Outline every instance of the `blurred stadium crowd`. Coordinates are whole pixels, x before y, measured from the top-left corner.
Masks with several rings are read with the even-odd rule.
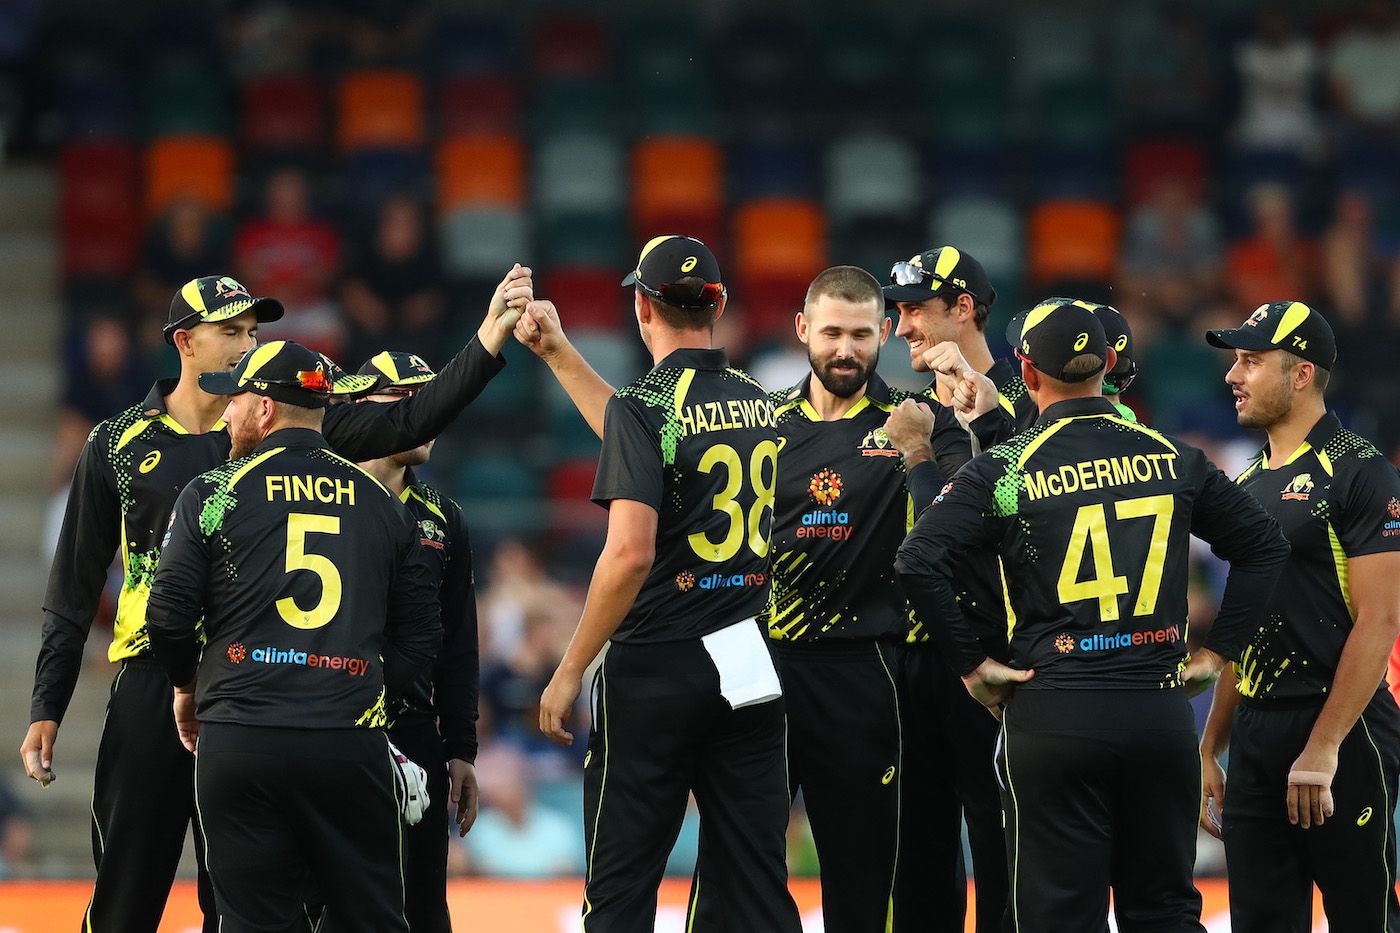
[[[1341,355],[1331,394],[1349,425],[1400,455],[1400,236],[1400,6],[1387,0],[1260,5],[1241,2],[804,4],[801,18],[759,5],[555,5],[491,12],[458,4],[364,0],[119,5],[77,20],[43,10],[37,0],[0,3],[0,101],[8,149],[53,157],[60,175],[65,386],[51,484],[60,496],[87,431],[176,368],[159,334],[172,292],[194,276],[224,272],[288,305],[288,318],[262,335],[298,338],[354,368],[380,348],[411,350],[440,366],[473,331],[492,286],[516,259],[536,269],[537,294],[557,302],[573,341],[614,385],[643,366],[621,277],[640,243],[661,232],[686,232],[712,245],[727,273],[732,301],[717,340],[770,387],[792,383],[808,365],[789,328],[811,275],[832,263],[862,264],[883,281],[893,261],[950,242],[981,259],[1000,294],[990,322],[994,348],[1009,317],[1036,298],[1063,293],[1116,305],[1133,323],[1141,375],[1126,399],[1146,422],[1203,443],[1228,471],[1254,443],[1238,433],[1219,355],[1200,339],[1207,326],[1230,326],[1264,300],[1305,299],[1334,322]],[[577,758],[538,736],[534,706],[574,625],[601,518],[587,503],[597,442],[543,368],[514,346],[509,367],[443,439],[427,473],[460,501],[473,528],[482,601],[483,814],[457,867],[497,874],[581,871]],[[902,348],[889,348],[880,369],[895,384],[918,387]],[[1197,612],[1208,619],[1215,587],[1204,559]],[[696,834],[690,825],[673,865],[687,874]]]

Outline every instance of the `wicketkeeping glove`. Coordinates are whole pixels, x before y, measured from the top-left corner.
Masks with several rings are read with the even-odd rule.
[[[419,823],[430,802],[427,786],[427,775],[425,770],[412,761],[390,742],[389,747],[396,766],[397,791],[403,815],[407,824],[411,826]]]

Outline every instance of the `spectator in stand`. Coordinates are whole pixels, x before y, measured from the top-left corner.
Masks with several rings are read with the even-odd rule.
[[[1227,279],[1232,299],[1239,307],[1252,309],[1286,295],[1307,302],[1316,292],[1319,262],[1315,245],[1299,234],[1295,227],[1293,197],[1285,186],[1271,182],[1256,184],[1248,193],[1247,199],[1254,226],[1253,234],[1229,248],[1227,263]]]
[[[441,351],[446,338],[444,316],[445,296],[440,265],[431,241],[425,214],[420,204],[408,196],[396,196],[384,202],[371,241],[360,250],[361,255],[348,265],[340,294],[347,330],[345,359],[366,359],[383,346],[402,347],[422,356],[435,366],[442,365]]]
[[[1313,149],[1319,142],[1319,121],[1315,103],[1316,82],[1319,76],[1319,55],[1311,37],[1297,30],[1287,11],[1279,6],[1269,6],[1257,13],[1254,31],[1235,47],[1233,58],[1240,86],[1240,112],[1235,128],[1235,140],[1241,148],[1267,150]]]
[[[340,263],[340,239],[334,227],[313,217],[309,184],[305,172],[296,168],[282,168],[269,175],[265,190],[265,215],[249,222],[240,229],[235,241],[234,257],[240,280],[255,294],[276,296],[288,312],[280,324],[264,326],[259,339],[293,339],[335,358],[341,358],[342,335],[339,316],[330,298],[330,285]]]
[[[1188,185],[1177,179],[1163,178],[1152,191],[1150,197],[1127,217],[1121,260],[1121,284],[1125,313],[1131,313],[1136,328],[1139,320],[1163,317],[1175,322],[1220,289],[1223,264],[1222,237],[1217,219],[1198,202]],[[1142,304],[1140,312],[1133,305]]]
[[[95,313],[78,328],[68,355],[63,391],[56,429],[54,453],[50,476],[50,489],[62,492],[69,482],[80,451],[94,425],[108,416],[119,400],[139,396],[149,383],[149,376],[133,349],[133,340],[127,324],[118,313]]]
[[[492,557],[487,583],[479,599],[481,649],[484,666],[488,658],[498,659],[513,656],[524,636],[526,616],[535,611],[564,621],[570,631],[581,607],[575,597],[563,586],[549,577],[536,553],[521,540],[512,538],[501,541]]]
[[[1329,57],[1329,74],[1334,105],[1353,129],[1395,140],[1400,129],[1400,81],[1397,77],[1397,64],[1400,60],[1400,11],[1392,0],[1367,0],[1356,25],[1338,38],[1332,47]]]
[[[1376,234],[1370,201],[1361,191],[1347,190],[1338,195],[1332,222],[1323,239],[1322,250],[1325,291],[1331,305],[1340,343],[1345,331],[1359,327],[1366,322],[1368,308],[1383,308],[1389,303],[1388,284],[1400,285],[1395,256],[1382,250]]]
[[[9,879],[24,874],[32,855],[34,834],[29,812],[10,787],[7,779],[0,778],[0,879]]]
[[[184,197],[173,202],[162,217],[152,224],[143,245],[140,270],[135,282],[135,297],[139,308],[138,333],[143,335],[143,355],[152,357],[162,354],[165,348],[160,331],[167,319],[171,295],[187,282],[229,267],[230,251],[228,229],[223,220],[210,214],[207,207],[199,199]],[[102,410],[110,413],[111,405]]]
[[[508,746],[498,744],[482,751],[477,760],[481,790],[482,807],[472,832],[462,843],[466,853],[467,869],[470,873],[517,879],[537,879],[581,874],[584,870],[584,845],[578,822],[541,804],[535,795],[533,770],[524,756]]]
[[[1127,92],[1125,102],[1135,128],[1147,132],[1205,132],[1215,127],[1219,72],[1204,22],[1188,4],[1172,2],[1162,4],[1156,14],[1157,24],[1124,62]]]

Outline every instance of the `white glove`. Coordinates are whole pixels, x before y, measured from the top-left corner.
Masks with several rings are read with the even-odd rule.
[[[411,826],[419,823],[430,803],[427,787],[427,775],[425,770],[409,759],[390,742],[389,749],[396,766],[395,771],[398,786],[397,791],[406,823]]]

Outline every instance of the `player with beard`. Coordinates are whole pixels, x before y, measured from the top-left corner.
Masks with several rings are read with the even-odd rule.
[[[837,265],[813,279],[794,327],[806,349],[812,371],[795,386],[771,394],[780,446],[773,535],[772,598],[762,617],[788,702],[788,778],[793,793],[802,792],[820,863],[823,919],[827,933],[856,933],[891,928],[902,788],[902,748],[897,676],[900,646],[907,629],[907,607],[893,576],[893,559],[912,522],[913,510],[904,461],[884,434],[886,419],[910,394],[891,389],[874,370],[891,328],[878,281],[860,268]],[[930,414],[938,475],[950,477],[971,456],[967,437],[949,409],[935,403]],[[712,858],[701,838],[694,930],[721,930],[724,891],[707,882]]]
[[[1268,443],[1236,480],[1280,523],[1292,551],[1271,601],[1258,607],[1254,625],[1226,655],[1238,676],[1220,679],[1201,743],[1204,827],[1224,840],[1230,882],[1231,927],[1240,933],[1293,933],[1310,929],[1314,883],[1332,930],[1392,930],[1400,928],[1394,824],[1400,754],[1400,713],[1383,680],[1388,656],[1400,630],[1400,475],[1372,443],[1347,430],[1326,407],[1324,393],[1338,354],[1331,326],[1302,301],[1260,305],[1239,328],[1208,331],[1209,344],[1234,350],[1234,362],[1224,378],[1233,391],[1240,426],[1266,430]],[[1217,760],[1228,746],[1228,782]]]

